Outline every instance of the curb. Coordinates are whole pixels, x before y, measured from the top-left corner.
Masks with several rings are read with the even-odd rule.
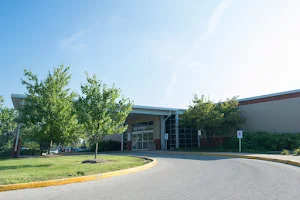
[[[227,157],[238,158],[250,159],[263,160],[265,161],[276,162],[291,165],[300,167],[300,162],[293,161],[289,160],[285,160],[281,159],[264,157],[247,155],[240,155],[221,153],[213,153],[195,152],[158,152],[161,154],[171,154],[188,155],[194,155],[211,156]]]
[[[140,156],[136,156],[147,160],[151,160],[151,162],[144,165],[132,168],[120,170],[109,172],[99,174],[83,176],[70,178],[57,179],[53,180],[24,183],[16,184],[4,185],[0,185],[0,192],[12,190],[26,189],[30,188],[34,188],[52,186],[62,185],[74,183],[84,182],[86,181],[99,180],[112,177],[117,176],[133,173],[145,170],[155,166],[157,164],[157,160],[153,158],[146,157]]]

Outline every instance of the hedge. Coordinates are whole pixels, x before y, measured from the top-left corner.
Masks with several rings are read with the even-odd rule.
[[[120,151],[121,149],[121,142],[117,141],[109,140],[107,141],[102,141],[98,143],[98,152],[107,151]],[[91,147],[91,151],[95,151],[95,145],[92,145]]]
[[[259,132],[251,133],[247,132],[243,134],[242,145],[242,149],[247,150],[268,151],[281,151],[284,149],[292,150],[300,147],[300,133],[275,133]],[[236,138],[231,138],[225,142],[223,147],[227,149],[238,149],[238,139]]]

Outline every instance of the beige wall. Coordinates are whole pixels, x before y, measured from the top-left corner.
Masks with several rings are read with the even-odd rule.
[[[252,104],[246,105],[240,105],[241,114],[247,118],[247,126],[243,127],[243,130],[251,132],[258,131],[265,131],[270,132],[285,133],[289,132],[294,133],[300,133],[300,97],[296,97],[298,98],[294,98],[272,101]]]
[[[154,122],[154,131],[153,129],[154,134],[154,136],[153,134],[154,139],[160,139],[160,116],[152,115],[148,115],[136,114],[132,116],[127,120],[128,124],[127,133],[131,133],[132,131],[132,124],[141,122],[152,121]],[[104,140],[107,140],[122,141],[122,135],[120,134],[111,134],[113,135],[109,135],[105,136]]]
[[[154,139],[160,139],[160,116],[154,115],[147,115],[137,114],[131,117],[127,120],[128,126],[127,132],[130,133],[132,132],[132,124],[138,123],[141,122],[153,121],[154,123],[154,136],[153,134]]]

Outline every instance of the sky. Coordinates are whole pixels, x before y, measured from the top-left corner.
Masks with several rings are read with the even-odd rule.
[[[26,88],[20,83],[23,77],[23,69],[30,69],[42,79],[46,77],[48,71],[62,64],[71,67],[72,78],[69,87],[80,93],[80,85],[85,82],[85,70],[91,75],[96,74],[97,78],[110,86],[114,83],[122,89],[123,94],[133,100],[135,104],[141,105],[186,108],[195,94],[204,95],[215,101],[237,96],[243,98],[296,89],[300,89],[300,28],[299,24],[300,14],[300,1],[296,0],[153,0],[149,1],[131,0],[93,0],[81,1],[77,0],[25,1],[7,0],[0,3],[0,95],[4,95],[5,105],[12,108],[11,93],[26,94]]]

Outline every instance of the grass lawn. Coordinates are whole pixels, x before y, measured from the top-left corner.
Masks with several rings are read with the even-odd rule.
[[[81,155],[79,156],[63,156],[47,158],[38,157],[36,158],[21,158],[15,159],[11,158],[7,159],[0,159],[0,185],[4,185],[18,183],[23,183],[37,181],[47,180],[88,175],[101,173],[134,167],[136,166],[140,166],[144,164],[143,159],[134,157],[126,156],[97,155],[97,157],[108,161],[107,163],[97,164],[82,164],[81,161],[89,159],[93,159],[93,155]]]

